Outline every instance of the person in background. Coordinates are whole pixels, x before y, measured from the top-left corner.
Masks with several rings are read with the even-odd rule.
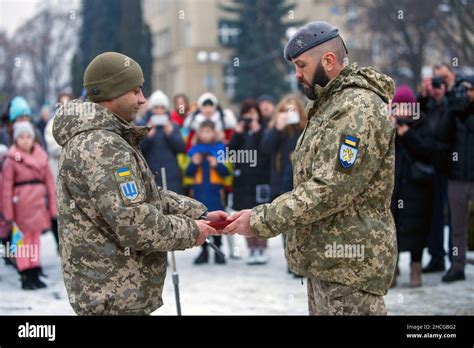
[[[270,157],[270,175],[271,201],[291,189],[290,188],[289,176],[292,172],[292,166],[290,157],[296,146],[297,141],[306,125],[307,121],[307,117],[302,103],[295,95],[289,95],[282,98],[276,107],[266,130],[264,131],[260,145],[260,153]],[[298,274],[293,273],[294,278],[300,278]],[[292,273],[288,267],[288,273]]]
[[[260,146],[260,149],[263,154],[271,155],[271,190],[272,200],[285,192],[283,188],[283,177],[288,171],[288,167],[291,166],[290,155],[294,150],[298,139],[307,123],[306,116],[303,105],[296,96],[290,95],[283,98],[278,104],[266,130],[264,132]]]
[[[435,76],[443,80],[443,81],[446,86],[446,91],[445,96],[447,100],[449,111],[455,114],[464,112],[468,107],[469,101],[468,101],[466,85],[463,77],[457,74],[453,69],[448,63],[443,63],[438,65],[435,65],[433,71]]]
[[[0,144],[2,144],[8,147],[9,146],[10,146],[9,125],[10,127],[9,120],[9,113],[11,102],[11,100],[7,105],[4,111],[2,112],[0,122]]]
[[[433,131],[430,127],[429,120],[423,113],[416,115],[413,111],[417,101],[415,96],[409,87],[402,85],[396,89],[392,102],[392,121],[396,129],[395,152],[395,181],[392,199],[391,207],[396,227],[399,252],[409,251],[411,255],[410,287],[418,287],[422,286],[421,271],[421,260],[426,238],[431,228],[433,209],[433,180],[434,176],[433,159],[433,154],[436,150]],[[396,285],[396,273],[392,282],[392,286]]]
[[[230,173],[227,167],[219,159],[221,151],[225,151],[225,146],[218,138],[215,124],[209,120],[204,120],[200,125],[197,135],[197,144],[192,147],[188,152],[191,161],[186,171],[186,175],[194,179],[190,196],[204,204],[209,211],[220,210],[224,210],[224,180]],[[209,257],[207,245],[203,244],[201,254],[195,259],[194,263],[199,264],[208,263]],[[215,258],[215,263],[220,264],[226,264],[226,260],[216,253]],[[213,236],[214,244],[220,248],[221,244],[221,236]]]
[[[236,118],[232,111],[228,109],[222,109],[217,98],[214,94],[207,92],[200,96],[197,103],[198,109],[188,116],[184,122],[184,127],[189,130],[189,134],[187,138],[186,147],[187,151],[195,142],[195,136],[196,132],[200,127],[200,125],[203,121],[208,120],[212,121],[215,125],[216,134],[219,141],[221,141],[225,144],[227,144],[231,137],[234,128],[236,124]]]
[[[256,163],[234,163],[234,170],[233,193],[233,204],[232,209],[237,210],[250,209],[259,204],[270,202],[271,195],[268,183],[268,168],[264,167],[258,156],[258,152],[264,128],[263,129],[262,120],[259,114],[257,102],[253,99],[246,99],[241,102],[240,116],[229,144],[229,149],[237,151],[244,151],[249,154],[253,152],[257,154]],[[252,265],[260,265],[268,263],[266,254],[267,244],[267,240],[260,240],[255,237],[247,238],[247,243],[250,255],[247,264]]]
[[[196,132],[199,128],[201,123],[207,120],[211,121],[215,124],[216,140],[222,142],[227,145],[230,140],[234,128],[236,124],[236,119],[234,113],[228,109],[223,109],[215,95],[208,92],[201,95],[198,99],[197,103],[198,109],[188,115],[185,120],[182,129],[182,133],[186,140],[186,152],[195,144],[197,139]],[[232,166],[228,165],[229,174],[224,179],[224,202],[228,202],[229,196],[232,192],[232,182],[233,178],[232,171]],[[230,254],[230,258],[234,259],[238,259],[239,257],[234,246],[234,236],[228,236]],[[188,177],[185,174],[186,190],[187,192],[190,186]],[[184,168],[188,167],[186,162]]]
[[[447,177],[449,170],[449,164],[445,163],[442,158],[444,152],[450,149],[437,139],[438,130],[447,113],[446,86],[443,80],[438,77],[425,79],[422,83],[421,90],[417,100],[419,102],[422,113],[426,116],[426,121],[430,128],[431,133],[435,136],[435,141],[438,145],[438,150],[433,153],[433,165],[435,169],[433,179],[433,210],[431,226],[426,242],[431,259],[427,265],[422,269],[422,273],[428,273],[444,271],[445,269],[444,230],[445,225],[450,226],[450,217],[447,190],[448,181]]]
[[[47,147],[48,161],[55,183],[57,183],[59,158],[61,153],[61,147],[55,140],[52,133],[53,128],[54,118],[55,113],[53,116],[48,122],[44,130],[44,136]],[[56,106],[55,104],[56,111],[65,104],[73,99],[72,95],[68,93],[62,93],[58,95]],[[59,246],[58,225],[57,220],[54,216],[51,222],[52,226],[51,230],[56,241],[58,249],[59,251]]]
[[[61,147],[57,143],[54,138],[52,134],[52,130],[54,121],[54,115],[47,123],[44,129],[44,135],[49,159],[49,163],[55,182],[57,181],[58,169],[58,163],[61,152]],[[73,99],[72,95],[68,93],[62,93],[58,95],[56,106],[55,104],[56,111],[63,105]]]
[[[42,273],[40,265],[40,237],[42,232],[51,228],[51,219],[57,217],[56,194],[56,189],[52,173],[49,167],[47,155],[43,148],[34,142],[35,132],[32,122],[23,121],[13,124],[13,132],[14,144],[9,150],[8,155],[3,164],[3,178],[2,182],[3,196],[3,211],[4,219],[9,223],[15,223],[23,235],[23,247],[34,248],[34,253],[30,251],[29,256],[21,255],[15,258],[21,277],[21,287],[25,290],[32,290],[46,287],[39,277]]]
[[[29,106],[27,102],[24,98],[20,96],[16,96],[11,100],[9,110],[9,121],[11,125],[14,125],[16,122],[27,121],[34,125],[32,117],[33,116],[32,111]],[[46,145],[44,139],[43,133],[39,129],[34,126],[35,134],[35,141],[41,145],[46,150]],[[9,140],[9,145],[12,143],[13,133],[10,127]]]
[[[170,107],[169,98],[160,90],[156,90],[150,97],[148,103],[149,111],[144,121],[152,128],[143,140],[140,145],[143,154],[150,168],[155,175],[155,179],[158,186],[163,186],[162,179],[161,168],[166,168],[167,189],[175,192],[179,194],[183,194],[181,169],[178,167],[177,154],[185,152],[185,144],[180,134],[179,127],[171,121],[169,111]]]
[[[182,127],[187,116],[189,112],[189,101],[186,95],[184,94],[178,94],[174,96],[173,101],[174,107],[172,111],[171,112],[170,118],[172,122],[180,128]]]
[[[38,130],[44,135],[45,128],[47,124],[51,117],[51,110],[48,104],[46,102],[41,108],[39,114],[39,119],[35,124]]]
[[[273,97],[269,95],[265,94],[261,95],[257,98],[258,109],[261,117],[261,122],[263,126],[263,128],[267,128],[268,124],[270,121],[274,111],[275,106]]]
[[[449,150],[446,154],[446,160],[449,165],[448,196],[451,215],[451,246],[450,251],[451,267],[442,278],[442,281],[448,283],[465,280],[465,272],[469,209],[469,202],[474,200],[474,152],[470,149],[474,141],[474,75],[462,79],[457,75],[451,89],[446,92],[448,112],[440,127],[439,137],[441,141],[449,146]],[[447,68],[445,67],[437,70],[439,75]]]
[[[3,199],[0,199],[0,242],[6,249],[8,246],[8,242],[10,241],[12,229],[12,225],[11,222],[7,222],[4,217],[3,212]],[[2,171],[4,159],[5,159],[8,153],[8,148],[5,144],[0,144],[0,197],[3,197],[3,190],[2,183],[3,173]],[[4,259],[6,265],[10,265],[15,266],[15,265],[10,258],[5,256]]]

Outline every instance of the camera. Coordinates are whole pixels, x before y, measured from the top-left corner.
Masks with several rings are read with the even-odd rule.
[[[150,121],[151,119],[151,124],[154,126],[164,126],[168,121],[168,116],[166,115],[152,115]]]
[[[444,83],[442,79],[443,78],[437,77],[433,77],[431,81],[433,89],[434,88],[441,88],[442,84]]]

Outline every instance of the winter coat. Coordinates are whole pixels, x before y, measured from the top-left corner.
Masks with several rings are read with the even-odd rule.
[[[139,143],[148,132],[150,127],[138,127],[126,121],[99,104],[74,100],[58,108],[53,125],[53,136],[62,149],[59,165],[58,188],[58,204],[59,208],[58,225],[62,268],[67,292],[74,311],[79,315],[149,314],[162,305],[162,294],[167,266],[167,251],[193,248],[199,235],[199,229],[195,222],[206,210],[202,203],[163,189],[157,186],[154,177],[139,148]]]
[[[426,114],[422,114],[420,118],[410,125],[410,129],[402,136],[397,135],[395,145],[395,180],[391,207],[397,231],[398,247],[400,251],[418,251],[422,249],[427,235],[430,229],[432,217],[433,182],[434,175],[433,157],[436,150],[433,129]]]
[[[175,192],[179,194],[183,194],[182,181],[182,173],[177,160],[177,154],[185,152],[185,144],[178,127],[179,126],[173,125],[173,130],[170,135],[166,135],[162,126],[157,126],[156,131],[153,137],[144,137],[140,145],[143,154],[150,168],[155,175],[156,184],[163,187],[162,180],[161,169],[163,166],[166,170],[167,189]]]
[[[203,203],[209,211],[219,210],[223,210],[224,178],[230,174],[229,170],[223,162],[222,157],[225,152],[224,144],[218,142],[211,144],[198,144],[194,146],[189,150],[188,155],[191,159],[193,155],[198,153],[203,155],[203,160],[201,164],[196,165],[191,161],[186,170],[186,175],[193,178],[192,193],[193,198]],[[216,157],[218,161],[216,168],[211,167],[205,157],[210,156]]]
[[[0,162],[0,197],[2,197],[2,199],[0,199],[0,239],[5,239],[9,237],[12,228],[12,224],[11,223],[6,221],[3,215],[3,183],[2,185],[3,179],[3,174],[2,170],[3,168],[3,164],[4,163]]]
[[[51,118],[48,122],[45,128],[45,141],[47,145],[48,158],[50,167],[54,178],[56,183],[57,180],[59,159],[61,152],[61,146],[58,145],[53,136],[52,131],[53,126],[54,118]]]
[[[291,136],[284,131],[280,131],[275,128],[269,128],[264,131],[260,145],[260,150],[262,154],[271,156],[270,173],[270,179],[272,198],[275,198],[283,193],[287,192],[284,181],[285,174],[291,171],[291,162],[290,155],[294,150],[299,137],[302,133],[301,131],[297,131]]]
[[[204,115],[198,110],[192,114],[188,115],[184,121],[184,128],[189,129],[189,134],[187,138],[186,145],[186,149],[187,151],[191,148],[193,139],[200,126],[202,122],[206,120],[210,120],[214,122],[216,131],[223,132],[224,136],[223,142],[226,143],[230,140],[234,129],[237,123],[235,116],[231,110],[225,109],[225,110],[218,107],[216,111],[209,118]]]
[[[22,232],[32,232],[43,231],[51,228],[51,218],[57,216],[56,197],[56,188],[53,176],[49,167],[47,155],[40,145],[35,144],[31,153],[27,153],[13,145],[10,149],[3,165],[3,210],[4,218],[8,221],[14,221]]]
[[[368,67],[358,68],[355,63],[346,67],[324,87],[316,86],[315,91],[316,98],[307,105],[308,123],[299,139],[292,157],[294,188],[273,201],[253,208],[250,217],[250,225],[257,238],[264,239],[283,233],[286,241],[285,252],[290,270],[302,276],[337,283],[377,295],[385,295],[392,280],[397,257],[395,227],[390,208],[390,199],[393,188],[395,134],[387,110],[387,103],[393,98],[394,84],[391,78]]]
[[[474,181],[474,103],[470,102],[463,111],[455,111],[450,106],[449,111],[444,117],[440,125],[438,132],[438,137],[441,142],[447,145],[449,149],[445,154],[445,162],[449,167],[448,176],[450,180],[469,181]]]
[[[271,201],[271,194],[269,182],[270,178],[269,156],[259,150],[264,129],[262,127],[257,133],[253,133],[246,131],[240,134],[234,132],[229,144],[229,149],[238,153],[238,151],[246,151],[248,159],[251,153],[255,153],[256,164],[248,163],[242,163],[238,162],[234,163],[233,200],[233,209],[238,210],[253,208],[254,206]]]

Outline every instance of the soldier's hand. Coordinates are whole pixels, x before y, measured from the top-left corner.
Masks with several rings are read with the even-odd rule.
[[[252,230],[250,226],[250,219],[251,209],[244,209],[226,218],[226,220],[231,222],[233,222],[223,229],[223,234],[233,234],[237,233],[244,236],[248,238],[254,236],[254,232]]]
[[[208,213],[206,217],[208,221],[216,221],[225,220],[229,215],[229,214],[223,211],[219,210],[217,211],[213,211]]]
[[[198,246],[202,245],[208,237],[210,235],[215,235],[219,234],[215,229],[210,226],[209,225],[210,221],[200,220],[195,220],[195,222],[198,226],[200,231],[200,233],[197,240],[195,245]]]

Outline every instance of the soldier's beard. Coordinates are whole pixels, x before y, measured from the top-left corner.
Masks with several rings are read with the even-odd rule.
[[[308,99],[315,100],[316,98],[316,85],[318,85],[322,87],[324,87],[328,84],[330,80],[326,74],[321,62],[318,62],[315,72],[313,76],[312,82],[309,86],[305,83],[303,84],[304,88],[304,92]]]

